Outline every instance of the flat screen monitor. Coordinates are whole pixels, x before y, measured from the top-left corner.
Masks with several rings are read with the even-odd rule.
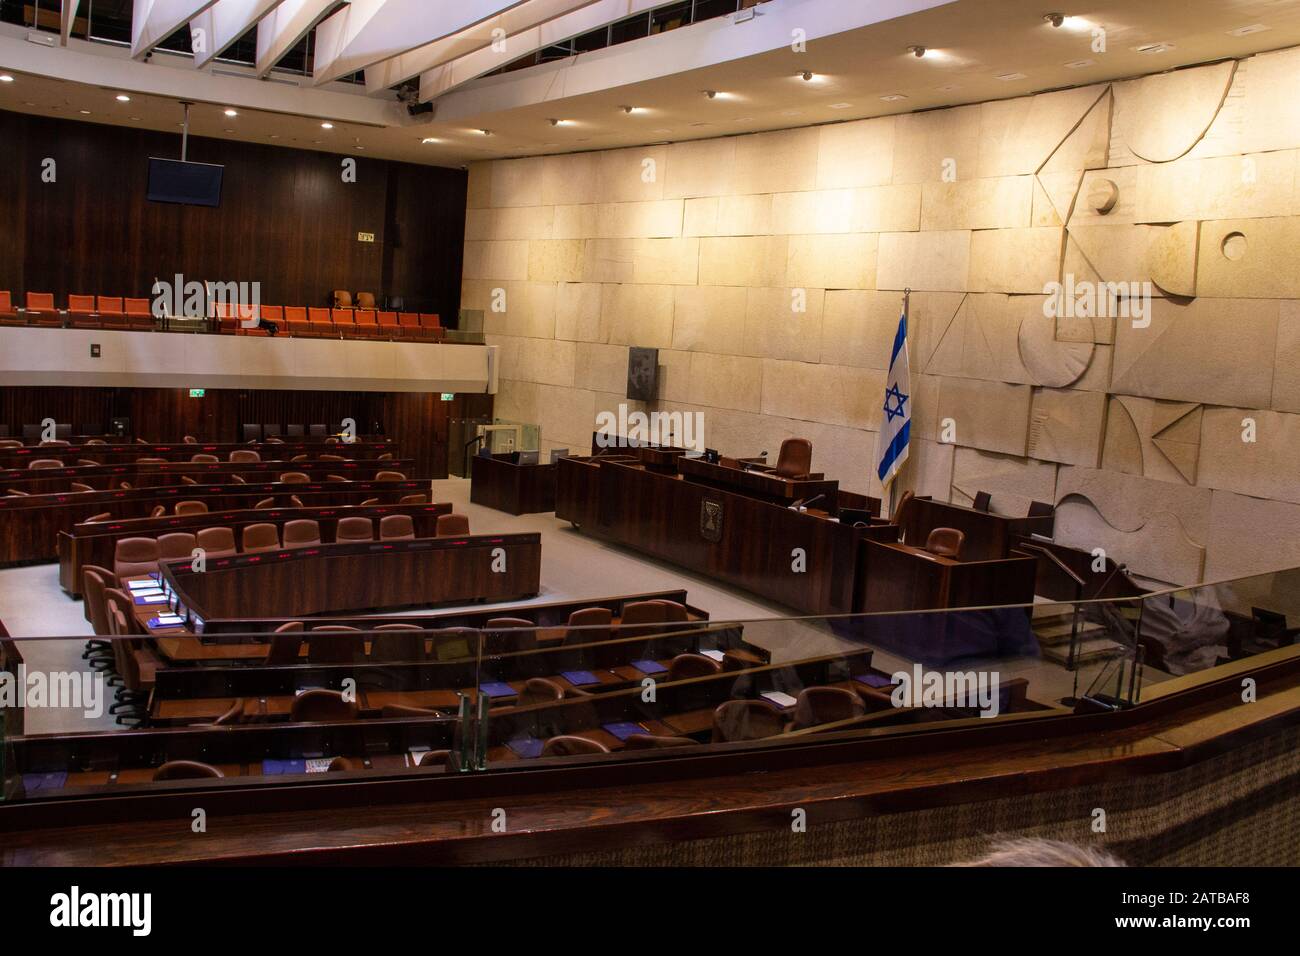
[[[151,157],[149,161],[149,172],[147,200],[158,202],[215,207],[220,206],[224,167],[220,165],[187,162]]]

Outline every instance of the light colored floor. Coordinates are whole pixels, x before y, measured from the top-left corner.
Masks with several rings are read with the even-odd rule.
[[[712,619],[746,621],[745,639],[771,651],[774,663],[861,649],[860,645],[834,635],[823,621],[789,619],[790,610],[720,583],[582,535],[552,514],[513,516],[469,503],[469,481],[452,478],[432,482],[434,500],[451,502],[457,511],[467,514],[474,533],[536,531],[542,535],[541,593],[531,603],[555,602],[685,587],[690,603],[707,611]],[[0,618],[13,636],[25,638],[21,649],[30,670],[81,671],[87,667],[80,657],[91,628],[84,619],[81,602],[72,600],[59,588],[56,563],[0,570]],[[1037,658],[984,662],[1006,678],[1024,676],[1030,680],[1030,698],[1046,702],[1071,694],[1075,675]],[[111,729],[117,726],[109,715],[90,721],[78,711],[44,709],[26,712],[27,734]],[[885,671],[911,667],[909,662],[878,649],[874,664]],[[1080,690],[1087,689],[1097,669],[1088,668],[1079,679]],[[391,616],[418,614],[423,609],[406,609]]]

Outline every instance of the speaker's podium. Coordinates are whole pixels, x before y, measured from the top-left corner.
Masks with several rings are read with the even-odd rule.
[[[555,511],[556,469],[554,451],[550,463],[542,464],[536,451],[519,451],[492,454],[486,449],[471,458],[471,503],[516,515]]]

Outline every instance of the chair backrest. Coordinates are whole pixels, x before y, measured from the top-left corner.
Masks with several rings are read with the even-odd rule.
[[[85,295],[69,294],[68,299],[68,307],[69,311],[87,313],[94,311],[95,296],[91,295]]]
[[[310,478],[307,474],[300,472],[286,472],[279,475],[279,481],[283,483],[310,483]]]
[[[382,516],[380,523],[380,540],[410,540],[416,538],[413,520],[409,515],[400,514]]]
[[[336,308],[332,310],[331,316],[333,323],[337,326],[348,326],[355,325],[355,321],[354,310],[350,308]]]
[[[346,308],[352,306],[353,302],[351,292],[347,290],[334,290],[333,295],[333,306],[336,308]]]
[[[207,453],[197,453],[192,455],[190,461],[194,463],[215,463],[219,462],[219,458],[215,455]]]
[[[711,658],[700,654],[684,653],[672,658],[666,679],[672,681],[699,677],[712,676],[722,671],[722,665]]]
[[[903,492],[898,501],[894,506],[891,512],[890,519],[891,523],[902,526],[908,512],[910,503],[914,496],[913,490],[909,489]]]
[[[1051,503],[1034,500],[1031,500],[1028,512],[1028,517],[1044,517],[1054,515],[1055,508]]]
[[[375,478],[376,481],[405,481],[407,476],[403,473],[395,471],[384,470],[376,473]]]
[[[228,527],[212,527],[199,530],[196,537],[197,546],[203,550],[208,558],[228,557],[236,554],[235,537],[232,529]]]
[[[113,572],[119,580],[126,577],[147,574],[158,570],[159,550],[157,539],[148,537],[130,537],[117,540],[115,547]]]
[[[26,297],[26,308],[30,310],[35,310],[54,311],[54,297],[52,293],[45,293],[27,292]]]
[[[43,470],[63,467],[63,461],[56,459],[36,459],[29,462],[28,466],[29,470]]]
[[[428,329],[436,329],[441,327],[439,314],[435,314],[421,313],[419,317],[420,319],[420,327]]]
[[[837,687],[807,687],[800,693],[794,711],[793,728],[798,729],[862,716],[865,712],[865,706],[858,694],[849,689]]]
[[[374,541],[374,528],[372,519],[359,516],[350,516],[340,519],[336,525],[336,543]]]
[[[299,655],[304,627],[303,621],[291,621],[281,625],[275,629],[264,664],[277,665],[297,664],[299,660]]]
[[[283,312],[286,323],[302,323],[307,321],[307,310],[305,307],[291,306],[285,306]]]
[[[112,512],[102,512],[86,519],[86,523],[96,523],[109,520],[112,516]]]
[[[274,497],[266,497],[268,498],[260,499],[255,505],[254,510],[275,508],[275,501]]]
[[[401,312],[399,315],[399,326],[409,328],[419,328],[419,313],[411,313]]]
[[[317,307],[308,307],[308,317],[310,325],[321,325],[332,326],[330,309]]]
[[[171,532],[158,536],[157,542],[159,550],[160,560],[173,560],[190,558],[197,543],[196,534],[188,532]]]
[[[319,523],[312,519],[295,519],[285,523],[283,533],[284,538],[283,543],[285,548],[316,546],[321,544]]]
[[[207,513],[209,510],[207,503],[200,500],[184,500],[176,503],[174,510],[176,515],[180,516]]]
[[[712,742],[723,742],[755,740],[778,735],[784,731],[784,720],[779,711],[765,701],[754,699],[733,699],[723,703],[714,710],[712,729]]]
[[[420,661],[425,659],[425,636],[423,630],[417,625],[396,623],[376,626],[372,635],[369,660],[381,662],[403,662]]]
[[[150,517],[155,518],[163,516],[166,512],[165,506],[161,504],[157,504],[152,508]]]
[[[542,749],[541,756],[570,756],[590,754],[610,753],[609,748],[600,742],[579,736],[561,735],[548,739]]]
[[[96,635],[110,635],[105,593],[108,588],[116,586],[116,580],[111,571],[97,566],[87,565],[82,568],[82,591],[88,618]]]
[[[378,326],[391,328],[398,326],[398,314],[394,311],[377,311],[377,318]]]
[[[250,449],[237,449],[230,452],[229,457],[229,461],[233,463],[247,463],[258,462],[261,460],[260,455],[256,450]]]
[[[990,510],[991,502],[991,493],[983,491],[978,491],[974,498],[972,507],[976,510],[987,512]]]
[[[344,461],[348,460],[344,456],[328,453],[324,453],[317,456],[319,461]]]
[[[436,524],[436,536],[441,537],[463,535],[468,535],[470,530],[468,517],[462,514],[454,513],[438,516]]]
[[[959,557],[965,537],[964,532],[958,529],[943,527],[936,527],[930,531],[924,549],[931,554],[955,559]]]
[[[70,486],[72,492],[88,492],[96,490],[92,486],[79,482],[73,481]]]
[[[812,444],[809,440],[802,438],[790,438],[783,441],[780,448],[776,469],[776,474],[781,477],[788,478],[797,478],[805,476],[811,472]]]
[[[563,644],[586,644],[610,640],[610,627],[613,615],[610,609],[602,607],[581,608],[570,614],[563,640]]]
[[[427,496],[422,494],[414,494],[410,495],[406,495],[399,498],[399,504],[423,504],[428,503]]]
[[[150,300],[143,298],[126,298],[124,301],[124,311],[127,315],[152,318],[152,314],[150,306]]]
[[[307,659],[309,663],[350,663],[364,659],[364,642],[358,628],[340,625],[316,627],[307,635],[308,650]]]
[[[518,697],[518,705],[521,706],[559,701],[565,699],[565,691],[563,686],[547,678],[535,677],[527,680]]]
[[[296,722],[344,722],[359,719],[359,709],[356,703],[345,699],[341,692],[321,689],[316,689],[300,694],[295,698],[291,708],[290,719]]]
[[[373,294],[368,292],[358,292],[355,299],[357,307],[363,309],[375,309],[375,298]]]
[[[249,525],[244,528],[242,534],[242,552],[247,553],[256,553],[280,550],[279,530],[275,524],[263,522]]]
[[[0,312],[13,312],[11,292],[7,291],[0,291]]]
[[[537,647],[537,634],[535,622],[524,618],[503,616],[491,618],[482,626],[491,650],[511,652],[531,650]],[[503,632],[521,631],[516,635]]]
[[[219,768],[202,762],[186,760],[167,761],[156,769],[152,779],[156,781],[218,778],[223,778],[224,774]]]
[[[97,296],[97,306],[96,311],[101,314],[114,315],[122,315],[124,312],[123,299],[120,297],[115,297]]]

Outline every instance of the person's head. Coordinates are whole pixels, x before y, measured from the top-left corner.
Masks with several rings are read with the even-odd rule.
[[[1036,838],[1018,838],[995,841],[984,857],[953,865],[961,867],[1125,867],[1125,863],[1109,853],[1102,850],[1078,846],[1064,841]]]

